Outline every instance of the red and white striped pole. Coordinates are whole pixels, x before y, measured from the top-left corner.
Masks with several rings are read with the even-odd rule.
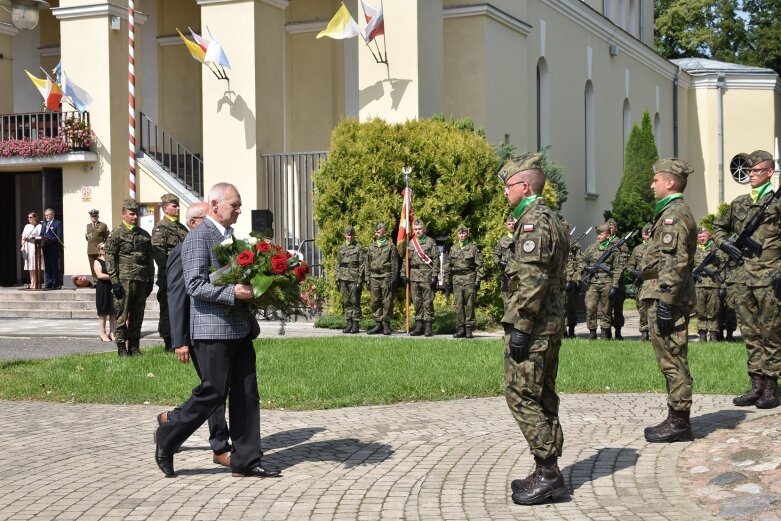
[[[129,197],[136,200],[136,168],[137,164],[136,157],[135,126],[135,82],[134,39],[134,0],[128,0],[128,49],[129,53],[128,60],[128,92],[129,112],[128,117],[129,129]]]

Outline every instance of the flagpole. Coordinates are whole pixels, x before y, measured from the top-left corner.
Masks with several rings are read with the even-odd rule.
[[[410,284],[409,277],[410,273],[409,258],[409,245],[410,225],[409,218],[410,214],[411,202],[409,183],[410,174],[412,169],[406,165],[402,170],[405,180],[405,227],[406,233],[405,242],[405,277],[406,281],[405,288],[405,305],[406,327],[406,333],[409,334],[410,330]]]
[[[387,66],[388,65],[387,48],[386,41],[386,37],[383,30],[383,48],[385,52],[384,58],[383,58],[386,65]],[[381,8],[380,8],[383,13],[383,17],[384,15],[384,5],[382,0],[381,1]],[[379,46],[378,48],[378,53],[379,51]]]
[[[128,150],[129,172],[128,192],[131,199],[136,199],[136,169],[137,165],[136,154],[135,123],[136,114],[135,107],[135,85],[134,40],[134,19],[135,15],[134,6],[134,0],[128,0],[128,105],[128,129],[129,133]]]

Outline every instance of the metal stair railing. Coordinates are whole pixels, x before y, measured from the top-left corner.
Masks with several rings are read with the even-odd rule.
[[[200,197],[203,198],[203,162],[199,155],[190,151],[143,113],[140,113],[140,150],[168,172],[184,184],[187,188]]]

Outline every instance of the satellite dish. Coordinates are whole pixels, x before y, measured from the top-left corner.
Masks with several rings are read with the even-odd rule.
[[[730,173],[735,181],[741,184],[747,184],[749,181],[749,172],[751,165],[747,154],[739,153],[732,158],[729,165]]]

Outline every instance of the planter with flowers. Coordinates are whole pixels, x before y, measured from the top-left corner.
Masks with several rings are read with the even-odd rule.
[[[94,135],[85,119],[75,116],[69,116],[62,120],[60,128],[60,136],[66,144],[70,146],[73,151],[89,151],[94,141]]]

